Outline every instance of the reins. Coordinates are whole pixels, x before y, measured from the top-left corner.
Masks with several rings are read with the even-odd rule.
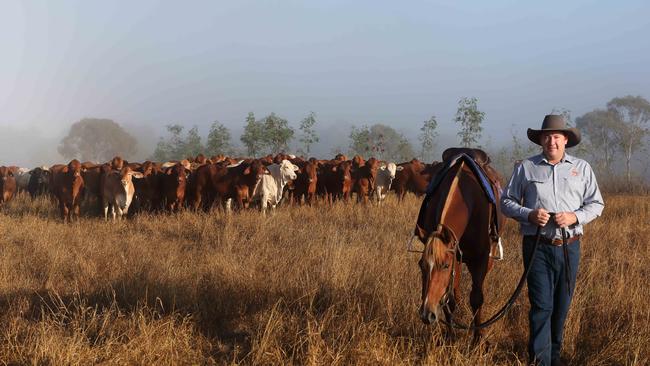
[[[453,320],[453,314],[449,308],[450,301],[453,297],[453,291],[457,259],[460,254],[460,266],[462,266],[462,251],[460,251],[460,246],[457,241],[454,244],[454,261],[450,275],[450,281],[443,299],[444,303],[443,306],[447,308],[450,320],[449,322],[441,318],[443,324],[459,329],[470,330],[476,330],[486,328],[502,318],[510,309],[520,294],[531,268],[538,247],[541,239],[541,226],[538,226],[535,237],[535,242],[524,272],[521,277],[515,290],[506,303],[494,315],[484,322],[474,325],[467,325],[458,323]],[[567,242],[566,236],[563,232],[563,245],[565,253],[565,263],[568,265],[567,257],[568,259]],[[408,245],[408,252],[424,252],[411,249],[413,238]],[[451,229],[447,228],[452,232]]]

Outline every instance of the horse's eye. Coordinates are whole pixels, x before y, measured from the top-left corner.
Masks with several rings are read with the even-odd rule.
[[[446,270],[450,268],[450,267],[449,263],[445,263],[442,268],[444,270]]]

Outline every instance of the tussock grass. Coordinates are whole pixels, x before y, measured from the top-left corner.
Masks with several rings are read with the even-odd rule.
[[[420,292],[419,256],[405,251],[420,203],[414,196],[399,205],[391,196],[383,207],[338,204],[331,208],[321,206],[281,208],[267,219],[252,210],[229,216],[217,211],[208,214],[185,212],[175,215],[143,215],[115,224],[91,217],[68,226],[60,223],[54,206],[45,197],[34,202],[22,194],[0,212],[0,364],[352,364],[525,365],[528,303],[525,291],[507,317],[488,329],[482,346],[472,349],[470,335],[459,331],[455,342],[446,342],[439,327],[423,325],[417,315]],[[596,365],[612,364],[641,365],[650,363],[649,259],[650,199],[646,196],[611,196],[607,196],[604,216],[588,226],[583,243],[577,290],[566,327],[565,354],[573,364]],[[506,260],[497,263],[487,282],[485,317],[494,313],[512,293],[522,271],[520,243],[515,222],[509,221],[504,233]],[[459,309],[461,319],[468,322],[470,314],[466,290]],[[469,275],[463,277],[465,287],[469,288]]]

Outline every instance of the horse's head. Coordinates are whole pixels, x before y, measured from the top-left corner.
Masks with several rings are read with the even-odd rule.
[[[419,312],[421,319],[426,325],[439,320],[442,315],[443,305],[447,301],[453,286],[451,283],[455,267],[457,239],[451,229],[444,225],[438,225],[437,230],[432,234],[426,244],[419,262],[422,278],[422,301]]]

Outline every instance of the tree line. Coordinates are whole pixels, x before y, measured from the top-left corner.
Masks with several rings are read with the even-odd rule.
[[[171,124],[166,126],[166,136],[160,138],[149,159],[159,161],[178,160],[201,153],[210,156],[218,154],[255,157],[283,152],[291,152],[307,157],[311,156],[314,145],[320,141],[316,128],[318,122],[316,113],[311,112],[298,122],[296,129],[287,120],[274,112],[258,119],[252,111],[245,117],[243,132],[239,138],[240,146],[233,144],[231,131],[219,121],[213,122],[206,137],[201,137],[196,126],[186,130],[182,124]],[[647,151],[650,115],[650,103],[642,96],[629,96],[612,98],[604,107],[586,113],[573,121],[570,110],[564,109],[553,109],[550,113],[563,115],[569,125],[577,127],[583,135],[583,142],[570,152],[575,155],[588,159],[600,174],[624,173],[629,182],[633,177],[632,162]],[[417,157],[427,162],[433,161],[439,135],[437,117],[433,115],[421,123],[416,147],[405,136],[386,124],[379,123],[354,126],[350,129],[347,149],[339,146],[333,148],[332,153],[346,153],[350,155],[374,156],[380,159],[395,161],[405,161]],[[73,124],[68,135],[62,139],[58,151],[66,159],[75,158],[86,161],[106,161],[116,155],[129,156],[136,151],[137,140],[113,120],[86,118]],[[485,113],[479,110],[477,98],[460,98],[453,121],[458,127],[458,143],[465,147],[481,147]],[[522,159],[539,151],[538,147],[527,141],[523,134],[511,131],[512,139],[505,146],[491,147],[489,142],[484,148],[492,155],[496,165],[501,165],[504,173],[509,175],[513,161]],[[626,162],[623,170],[613,163],[620,157]],[[455,144],[449,141],[445,147]]]

